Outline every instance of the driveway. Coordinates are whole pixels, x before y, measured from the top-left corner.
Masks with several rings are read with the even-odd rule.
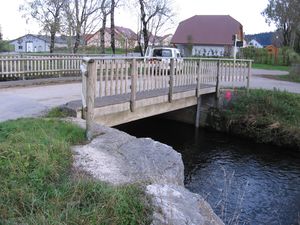
[[[70,83],[68,84],[62,84],[39,86],[24,87],[4,88],[0,89],[0,121],[3,121],[16,118],[37,116],[41,115],[51,108],[57,106],[61,105],[73,100],[81,99],[81,83]],[[250,88],[278,89],[296,93],[300,93],[300,84],[289,82],[276,80],[260,77],[260,75],[281,75],[287,72],[277,71],[261,70],[253,69],[253,76],[251,77]]]

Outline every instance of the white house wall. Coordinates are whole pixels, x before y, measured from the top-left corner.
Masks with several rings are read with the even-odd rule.
[[[25,36],[10,42],[11,45],[14,45],[15,51],[16,52],[26,52],[26,43],[28,42],[32,42],[32,52],[47,52],[51,49],[49,49],[49,43],[48,45],[45,41],[35,37],[31,35],[27,35]]]

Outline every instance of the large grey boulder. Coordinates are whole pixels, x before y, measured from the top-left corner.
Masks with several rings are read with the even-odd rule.
[[[146,191],[151,197],[154,209],[153,220],[152,225],[219,225],[225,225],[213,211],[209,204],[199,195],[191,192],[181,186],[164,184],[154,184],[147,186]]]
[[[95,178],[114,185],[120,185],[130,183],[138,183],[143,184],[146,188],[146,192],[151,198],[154,211],[152,225],[224,225],[222,221],[216,216],[207,202],[200,196],[191,192],[184,188],[184,169],[181,154],[177,152],[171,147],[148,138],[136,138],[118,130],[100,125],[95,125],[94,131],[97,136],[88,144],[81,146],[76,146],[72,148],[74,155],[74,167],[90,174]],[[77,119],[68,119],[84,128],[84,121]]]
[[[87,172],[97,179],[116,185],[131,183],[142,183],[147,184],[156,183],[165,184],[167,183],[179,185],[183,185],[184,179],[184,166],[181,158],[181,154],[177,152],[171,147],[148,138],[136,138],[118,130],[104,127],[102,130],[100,125],[98,128],[100,135],[92,140],[92,142],[86,145],[73,147],[74,157],[74,166]]]

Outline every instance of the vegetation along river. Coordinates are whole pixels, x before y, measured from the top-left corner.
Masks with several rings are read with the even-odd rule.
[[[182,154],[183,159],[185,166],[185,184],[187,188],[194,192],[201,194],[211,205],[220,218],[227,224],[276,225],[276,224],[287,225],[300,225],[300,153],[281,148],[277,148],[272,146],[256,144],[248,140],[243,140],[235,137],[231,137],[221,133],[209,131],[202,129],[196,130],[192,125],[156,118],[154,117],[118,126],[117,128],[137,137],[150,137],[153,139],[169,145]]]

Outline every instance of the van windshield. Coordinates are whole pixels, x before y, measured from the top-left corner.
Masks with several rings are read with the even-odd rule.
[[[153,52],[153,57],[172,57],[172,53],[171,50],[167,49],[154,49]]]

